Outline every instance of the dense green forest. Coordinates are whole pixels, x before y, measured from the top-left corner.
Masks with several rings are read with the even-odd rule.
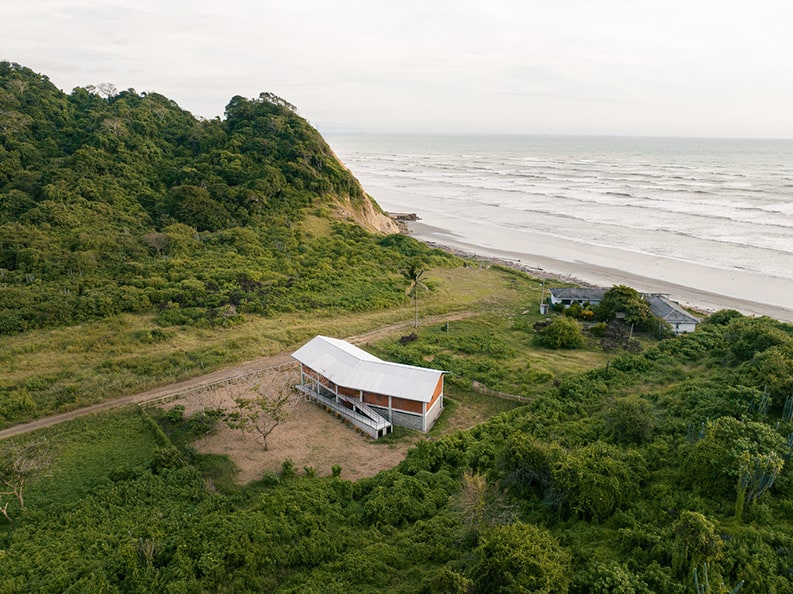
[[[224,119],[198,120],[162,94],[77,87],[67,96],[45,77],[17,64],[0,62],[0,283],[0,335],[85,322],[127,312],[157,311],[161,325],[182,324],[229,325],[248,313],[262,315],[332,306],[350,312],[394,305],[405,298],[398,271],[408,257],[422,253],[430,260],[429,250],[404,238],[372,236],[346,218],[364,222],[380,212],[316,131],[287,102],[266,92],[253,101],[236,95],[227,105]]]
[[[353,483],[338,476],[316,479],[285,461],[282,469],[242,488],[217,482],[210,492],[189,438],[199,419],[130,411],[55,429],[49,438],[62,444],[57,467],[30,486],[26,511],[19,514],[11,530],[0,532],[0,592],[537,592],[614,593],[773,592],[793,592],[793,476],[789,464],[793,448],[793,327],[764,318],[752,319],[728,310],[714,315],[692,335],[664,340],[638,354],[615,354],[606,366],[566,379],[533,401],[473,428],[419,443],[395,469]],[[377,348],[409,360],[417,353],[435,353],[433,332],[419,328],[418,339],[406,345],[389,338]],[[501,357],[498,337],[493,337],[481,350],[485,360]]]
[[[383,337],[367,347],[386,359],[448,370],[448,411],[466,406],[474,381],[521,398],[506,411],[464,431],[432,431],[398,466],[370,478],[350,482],[341,467],[325,478],[289,462],[248,485],[237,485],[229,459],[197,453],[193,441],[213,427],[205,411],[189,416],[136,407],[89,416],[0,444],[0,594],[40,592],[427,592],[668,593],[793,592],[793,325],[725,310],[712,315],[691,335],[672,337],[642,332],[622,346],[605,320],[583,334],[574,318],[554,313],[550,322],[535,313],[541,283],[514,271],[462,269],[462,261],[404,236],[372,234],[349,220],[377,210],[320,137],[286,101],[265,93],[256,99],[232,98],[223,119],[199,120],[159,94],[78,87],[68,95],[28,68],[2,61],[0,68],[0,334],[9,348],[0,348],[0,416],[5,424],[117,395],[137,383],[110,384],[110,378],[127,374],[160,384],[174,373],[200,374],[205,360],[216,368],[246,347],[251,354],[263,343],[237,330],[297,324],[300,316],[318,320],[295,331],[279,327],[276,343],[284,349],[330,319],[348,330],[351,312],[414,313],[403,271],[418,261],[447,273],[425,276],[430,304],[476,310],[446,326],[420,326],[410,337]],[[24,369],[52,343],[75,356],[65,379],[47,351],[31,375]],[[218,334],[233,336],[211,350],[175,351]],[[468,301],[456,296],[462,286],[482,292]],[[82,376],[75,370],[89,362],[102,375]],[[368,319],[369,329],[391,317]]]

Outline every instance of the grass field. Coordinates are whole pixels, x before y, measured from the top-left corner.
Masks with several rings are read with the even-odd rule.
[[[122,410],[96,413],[49,429],[13,439],[13,443],[27,443],[34,441],[44,444],[47,450],[48,468],[31,483],[25,494],[26,505],[31,509],[44,510],[51,504],[68,504],[76,501],[99,486],[110,484],[112,473],[134,472],[148,464],[157,448],[163,445],[151,423],[139,409],[130,407]],[[13,445],[7,442],[3,446]]]
[[[404,307],[353,314],[326,310],[266,318],[249,314],[243,324],[229,328],[159,327],[151,315],[124,315],[91,324],[31,332],[5,338],[0,345],[0,428],[47,415],[70,410],[123,395],[135,393],[294,348],[317,334],[345,337],[413,319],[413,307],[406,295]],[[471,266],[430,270],[427,274],[428,291],[419,292],[419,317],[468,311],[508,319],[526,309],[528,320],[533,318],[540,295],[540,281],[505,268]]]

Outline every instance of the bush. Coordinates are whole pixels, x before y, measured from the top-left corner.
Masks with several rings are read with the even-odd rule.
[[[588,330],[591,335],[597,337],[603,337],[606,332],[608,327],[606,322],[599,322],[591,326],[590,326]]]
[[[284,479],[288,479],[293,478],[296,474],[296,469],[294,463],[291,459],[285,459],[282,463],[281,477]]]
[[[752,456],[763,456],[773,453],[784,454],[784,439],[768,425],[752,421],[744,422],[731,417],[721,417],[705,424],[703,437],[692,446],[683,466],[684,480],[701,494],[713,497],[722,497],[731,499],[735,497],[742,455],[747,452]]]
[[[717,559],[721,552],[722,539],[716,532],[715,525],[700,513],[685,510],[674,525],[675,543],[673,557],[673,566],[678,575],[685,576],[702,563]]]
[[[451,481],[445,473],[432,474],[421,470],[416,476],[408,476],[396,473],[385,476],[381,484],[375,487],[364,501],[364,518],[372,524],[382,524],[396,526],[431,516],[446,502],[450,490],[456,486],[456,481]]]
[[[169,423],[173,424],[182,423],[185,410],[185,405],[174,405],[165,415],[165,417]]]
[[[556,463],[552,470],[553,487],[560,493],[562,506],[575,516],[596,521],[609,517],[616,509],[638,495],[640,483],[646,470],[644,461],[638,453],[625,452],[612,445],[602,442],[595,442],[576,450],[572,451]]]
[[[615,561],[595,563],[589,567],[582,577],[577,580],[575,586],[577,591],[593,594],[634,594],[642,592],[649,592],[647,585],[624,565]]]
[[[720,310],[712,314],[703,320],[703,324],[708,325],[724,326],[729,324],[732,320],[745,317],[740,312],[730,309],[723,309],[725,310]]]
[[[772,347],[782,345],[793,346],[793,339],[790,334],[781,328],[778,323],[772,321],[767,318],[739,318],[732,321],[725,330],[725,336],[731,352],[738,362],[751,360],[756,354],[763,352]]]
[[[578,322],[573,319],[564,316],[553,321],[539,332],[539,341],[542,346],[553,349],[573,349],[582,347],[584,342]]]
[[[150,464],[152,472],[157,473],[170,468],[175,468],[183,465],[184,463],[178,450],[175,447],[169,446],[157,448],[154,453],[154,456]]]
[[[263,486],[272,487],[276,486],[280,483],[280,479],[276,473],[272,471],[267,471],[269,472],[265,472],[260,481]]]
[[[616,399],[606,406],[604,413],[604,417],[610,437],[617,443],[640,444],[647,440],[651,433],[654,426],[654,421],[651,415],[652,408],[651,403],[635,395]]]
[[[524,592],[563,594],[568,591],[569,583],[570,555],[547,530],[530,524],[516,523],[495,528],[484,537],[481,545],[474,550],[475,559],[470,572],[477,593]]]
[[[503,474],[502,484],[513,493],[519,496],[526,496],[533,489],[538,490],[538,495],[542,496],[551,484],[551,473],[553,465],[559,460],[564,451],[558,445],[539,440],[522,432],[516,432],[508,440],[498,459],[498,468]]]

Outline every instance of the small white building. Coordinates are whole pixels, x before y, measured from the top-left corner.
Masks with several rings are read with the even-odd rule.
[[[376,438],[390,432],[392,424],[426,432],[430,430],[443,409],[443,371],[384,361],[343,340],[321,336],[317,336],[291,355],[301,364],[301,383],[297,388],[324,405],[343,415],[352,423]]]

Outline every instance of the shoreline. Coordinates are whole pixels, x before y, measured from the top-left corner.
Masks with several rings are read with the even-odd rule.
[[[406,221],[409,235],[433,247],[443,249],[462,257],[480,259],[512,267],[533,276],[585,286],[599,286],[628,285],[642,292],[664,293],[683,306],[706,315],[722,309],[733,309],[750,316],[767,316],[784,322],[793,323],[793,309],[782,304],[793,303],[793,282],[746,271],[730,271],[711,268],[693,263],[655,257],[644,254],[589,245],[534,233],[520,233],[520,237],[507,233],[499,236],[499,243],[509,248],[475,244],[466,238],[482,235],[474,232],[465,236],[441,227],[414,220]],[[709,283],[709,289],[702,288],[702,282]]]

